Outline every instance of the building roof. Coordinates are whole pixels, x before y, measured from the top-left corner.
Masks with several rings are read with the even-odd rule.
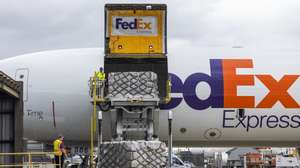
[[[243,147],[239,148],[235,148],[231,149],[225,153],[229,154],[228,155],[228,159],[226,160],[240,160],[243,155],[247,153],[258,153],[258,150],[254,149],[256,148],[246,147]]]
[[[14,80],[10,77],[1,71],[0,72],[0,92],[4,92],[10,95],[16,97],[14,98],[19,98],[20,95],[19,95],[22,91],[22,82],[18,82]]]

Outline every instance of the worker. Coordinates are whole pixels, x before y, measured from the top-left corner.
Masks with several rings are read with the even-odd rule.
[[[55,139],[53,143],[54,149],[55,160],[56,168],[62,168],[64,163],[64,159],[66,156],[66,149],[65,151],[63,140],[64,142],[64,136],[62,135],[60,135],[56,138],[58,139]]]
[[[105,79],[105,74],[102,67],[100,67],[98,73],[97,71],[97,76],[99,80],[104,81]]]
[[[103,90],[104,88],[105,74],[102,67],[100,67],[98,72],[96,74],[98,79],[96,80],[99,80],[97,83],[96,93],[98,97],[98,98],[103,99],[104,93],[103,94],[104,90]]]

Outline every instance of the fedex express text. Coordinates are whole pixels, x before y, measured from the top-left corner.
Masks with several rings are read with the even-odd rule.
[[[272,109],[276,103],[280,103],[285,109],[296,109],[300,108],[299,104],[292,95],[288,92],[289,88],[295,84],[299,77],[299,74],[285,74],[280,79],[276,79],[270,74],[237,74],[237,70],[243,68],[252,68],[254,67],[252,59],[210,59],[210,74],[199,72],[189,75],[184,82],[175,74],[170,74],[171,82],[172,84],[171,93],[181,93],[183,97],[172,97],[171,101],[167,104],[160,107],[163,109],[171,109],[175,108],[184,101],[191,108],[197,110],[205,110],[209,108],[244,109]],[[231,117],[235,110],[223,110],[223,128],[244,128],[248,131],[254,128],[300,128],[300,115],[295,115],[291,116],[285,115],[266,115],[246,115],[240,118]],[[262,100],[256,103],[254,95],[238,96],[238,86],[255,86],[255,78],[257,78],[265,87],[268,92],[264,95]],[[197,85],[201,82],[206,82],[210,87],[210,95],[205,99],[201,99],[197,96],[196,89]]]

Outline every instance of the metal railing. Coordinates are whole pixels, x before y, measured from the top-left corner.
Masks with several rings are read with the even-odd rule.
[[[89,83],[90,91],[90,95],[93,99],[93,101],[100,102],[105,102],[104,92],[105,84],[105,80],[101,80],[97,77],[96,72],[95,72],[94,76],[90,78]]]
[[[21,153],[0,153],[0,161],[6,157],[6,158],[10,158],[9,160],[11,160],[11,158],[14,158],[13,160],[18,160],[20,161],[15,161],[12,163],[0,163],[0,168],[7,167],[14,167],[33,168],[37,168],[43,167],[48,168],[49,166],[53,167],[57,167],[61,168],[61,163],[57,164],[55,164],[54,157],[54,152],[25,152]],[[59,163],[61,160],[62,159],[59,159]]]

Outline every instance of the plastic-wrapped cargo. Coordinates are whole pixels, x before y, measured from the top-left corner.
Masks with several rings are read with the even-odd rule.
[[[166,147],[165,143],[158,141],[117,141],[115,142],[105,142],[101,144],[100,149],[100,163],[99,167],[104,168],[158,168],[162,168],[166,167],[167,161],[167,154]]]
[[[157,77],[156,73],[152,72],[113,72],[108,74],[108,98],[112,100],[122,101],[135,100],[144,100],[142,101],[149,100],[159,100],[158,94]]]
[[[158,77],[157,83],[159,95],[159,104],[165,104],[169,98],[168,85],[169,76],[168,75],[167,41],[167,4],[139,4],[141,3],[133,4],[114,4],[105,4],[105,17],[104,21],[105,33],[105,47],[104,68],[105,74],[120,72],[154,72]],[[128,95],[136,95],[135,89],[130,89],[133,91]],[[121,94],[125,95],[129,91],[124,90]],[[132,87],[136,87],[134,84]]]

